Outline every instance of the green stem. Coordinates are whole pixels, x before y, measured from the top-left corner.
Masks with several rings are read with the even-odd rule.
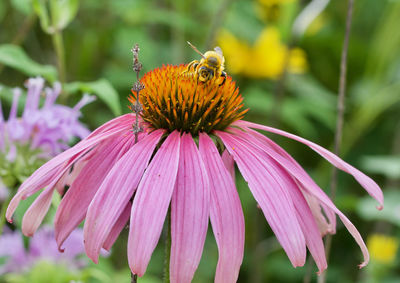
[[[65,57],[65,53],[62,32],[58,30],[52,34],[52,38],[54,47],[57,57],[57,63],[60,81],[63,85],[65,83],[66,79],[66,74]]]
[[[346,20],[345,36],[343,44],[341,57],[340,68],[340,73],[339,86],[337,108],[337,121],[335,135],[335,140],[334,153],[339,156],[342,142],[343,128],[344,123],[345,101],[346,88],[347,66],[348,49],[351,29],[352,17],[353,8],[355,0],[348,0],[348,4]],[[338,172],[336,167],[333,167],[331,179],[331,189],[330,196],[333,202],[335,200],[337,188],[337,174]],[[328,234],[325,239],[325,251],[327,262],[329,262],[329,258],[332,244],[332,235]],[[326,270],[318,278],[318,283],[326,283]]]
[[[169,272],[170,268],[170,264],[171,244],[171,208],[169,207],[167,215],[167,233],[165,241],[165,251],[164,270],[164,280],[162,280],[166,283],[170,283],[170,274]]]
[[[2,234],[4,225],[5,225],[6,219],[5,217],[7,208],[10,202],[11,198],[10,196],[6,201],[2,203],[1,209],[0,220],[0,235]]]

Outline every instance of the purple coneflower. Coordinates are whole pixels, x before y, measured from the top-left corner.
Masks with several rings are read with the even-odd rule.
[[[39,226],[50,205],[53,193],[60,181],[67,177],[71,185],[62,199],[55,218],[55,237],[60,249],[71,232],[85,219],[84,236],[86,253],[94,262],[98,261],[100,250],[110,248],[125,225],[129,222],[128,258],[131,271],[139,276],[143,275],[159,239],[169,207],[171,211],[171,239],[170,276],[171,282],[191,282],[200,260],[210,218],[219,251],[219,258],[214,282],[236,282],[243,257],[244,245],[244,219],[239,197],[232,177],[235,161],[272,229],[294,267],[304,265],[307,247],[321,272],[327,267],[322,238],[325,233],[335,233],[335,215],[338,215],[361,248],[364,258],[363,267],[369,260],[368,251],[359,233],[350,221],[336,207],[328,197],[293,158],[275,143],[253,129],[270,132],[289,137],[307,145],[338,168],[349,173],[382,205],[383,195],[377,184],[368,177],[327,150],[307,140],[280,130],[240,120],[245,114],[238,88],[229,76],[221,87],[214,79],[200,84],[193,76],[180,76],[186,65],[162,67],[146,74],[141,81],[146,87],[140,94],[139,100],[144,107],[139,121],[144,130],[139,136],[139,142],[134,144],[134,134],[131,129],[135,121],[135,114],[131,113],[116,118],[103,125],[75,146],[60,154],[45,164],[23,183],[7,210],[7,218],[9,222],[20,201],[45,188],[24,215],[21,231],[30,237]],[[72,177],[68,175],[73,165]],[[135,96],[131,96],[131,102],[135,102]]]

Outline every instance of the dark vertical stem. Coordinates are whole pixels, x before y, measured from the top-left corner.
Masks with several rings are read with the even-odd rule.
[[[346,25],[345,36],[342,50],[340,68],[340,72],[339,89],[337,107],[337,121],[335,134],[334,149],[334,153],[339,156],[341,145],[344,119],[345,103],[346,82],[347,66],[348,49],[351,27],[353,7],[354,5],[354,0],[348,0],[348,4],[346,20]],[[336,167],[333,167],[330,186],[331,190],[330,193],[332,201],[336,198],[337,185],[337,171]],[[329,258],[332,242],[332,235],[327,235],[325,242],[325,251],[327,260],[328,262]],[[326,271],[318,278],[318,282],[322,283],[326,282]]]
[[[312,268],[313,260],[311,256],[309,256],[306,262],[306,272],[303,278],[303,283],[310,283],[312,278]]]
[[[137,275],[132,273],[131,271],[131,283],[137,283]]]
[[[173,62],[176,64],[180,64],[184,59],[184,47],[185,47],[183,43],[185,42],[185,26],[176,24],[171,26],[172,53]],[[177,13],[183,15],[187,15],[189,11],[186,7],[189,4],[183,0],[172,0],[171,3]]]
[[[346,23],[346,30],[341,57],[340,70],[339,91],[337,107],[337,120],[335,136],[334,153],[339,156],[341,146],[344,120],[345,102],[346,82],[348,49],[351,27],[353,4],[354,6],[354,0],[349,0],[347,16]],[[334,199],[336,195],[337,183],[337,171],[336,167],[333,167],[331,182],[331,198]]]
[[[219,28],[224,17],[224,15],[232,1],[233,0],[222,0],[220,5],[212,20],[210,30],[207,39],[205,43],[205,48],[206,50],[210,50],[212,48],[212,44],[214,44],[218,28]]]
[[[167,215],[167,228],[165,242],[165,250],[164,269],[164,280],[162,280],[166,283],[169,283],[170,281],[170,274],[169,270],[170,266],[171,244],[171,207],[169,207]]]

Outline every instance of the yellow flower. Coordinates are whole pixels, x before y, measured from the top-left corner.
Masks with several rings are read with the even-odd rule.
[[[269,6],[276,5],[284,4],[292,2],[294,2],[294,0],[258,0],[259,3],[263,5]]]
[[[259,0],[255,2],[254,3],[255,11],[259,18],[260,18],[265,21],[275,21],[279,19],[281,15],[281,9],[283,5],[291,4],[292,3],[296,1],[297,0]]]
[[[374,234],[368,238],[367,243],[368,248],[370,252],[371,259],[383,263],[388,264],[393,262],[395,258],[399,244],[398,240],[394,237],[392,237],[380,234]]]
[[[253,46],[249,46],[249,44],[238,39],[233,35],[227,31],[222,31],[219,35],[218,40],[218,44],[223,50],[226,61],[228,72],[254,78],[264,78],[277,79],[282,73],[288,58],[288,71],[292,73],[302,73],[307,69],[307,64],[304,51],[298,48],[293,48],[289,53],[288,47],[281,42],[280,38],[279,29],[272,27],[268,27],[263,30]]]

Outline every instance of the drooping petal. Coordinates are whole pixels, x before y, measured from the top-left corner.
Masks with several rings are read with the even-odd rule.
[[[243,258],[244,250],[244,239],[245,235],[244,222],[244,217],[239,197],[235,185],[234,180],[229,172],[212,140],[205,134],[200,134],[199,145],[200,153],[206,167],[210,181],[211,197],[210,218],[213,230],[218,247],[219,253],[219,257],[214,281],[217,283],[225,283],[236,282]]]
[[[125,208],[114,225],[113,226],[102,247],[108,251],[109,251],[117,239],[119,235],[123,229],[127,224],[129,220],[131,212],[131,206],[132,208],[131,202],[128,202]]]
[[[29,208],[24,215],[22,222],[22,231],[24,235],[28,237],[32,236],[36,231],[42,222],[49,209],[53,195],[55,182],[52,183],[54,184],[50,184],[48,188],[43,191],[35,200]]]
[[[40,225],[44,218],[47,213],[50,206],[54,190],[57,190],[57,185],[65,174],[70,168],[70,166],[65,166],[57,170],[54,175],[50,183],[36,199],[29,208],[24,215],[22,222],[22,229],[23,233],[27,236],[32,236]],[[86,153],[82,152],[76,155],[76,160],[80,161]]]
[[[143,176],[138,188],[133,202],[128,243],[128,259],[130,268],[133,273],[142,276],[146,269],[152,253],[160,236],[169,205],[175,185],[176,178],[179,160],[180,136],[179,132],[173,131],[168,137],[157,152]]]
[[[10,202],[6,214],[7,221],[11,221],[12,216],[20,201],[33,194],[49,184],[53,179],[57,173],[57,170],[61,169],[62,166],[71,166],[76,159],[78,155],[89,150],[103,140],[110,138],[124,131],[129,131],[134,117],[132,114],[127,114],[114,119],[95,130],[90,136],[83,140],[73,147],[65,151],[52,159],[43,165],[37,170],[22,184],[17,193]]]
[[[326,209],[329,209],[335,212],[339,217],[350,233],[359,245],[364,257],[364,262],[360,264],[360,268],[365,266],[369,260],[369,255],[368,250],[361,236],[356,228],[342,212],[336,208],[336,207],[330,199],[321,188],[317,185],[315,183],[301,167],[284,151],[282,150],[278,153],[262,143],[257,143],[257,145],[265,151],[269,155],[285,168],[292,176],[296,178],[299,183],[301,183],[301,187],[308,193],[318,199],[322,204],[326,206]],[[266,145],[270,140],[258,133],[249,129],[246,130],[251,133],[259,139],[266,141]]]
[[[87,162],[85,166],[81,171],[77,178],[73,181],[70,187],[62,199],[56,213],[55,220],[55,236],[60,250],[64,241],[75,228],[81,223],[85,216],[89,205],[107,174],[118,160],[118,156],[121,152],[124,153],[129,149],[129,141],[135,138],[131,135],[127,135],[119,137],[114,140],[106,141],[93,150],[94,154]]]
[[[235,125],[258,129],[270,132],[284,136],[293,139],[302,143],[308,146],[338,168],[352,175],[369,194],[379,202],[380,206],[378,209],[383,209],[383,194],[379,186],[370,178],[357,169],[347,163],[331,152],[320,146],[312,142],[298,136],[286,132],[278,129],[249,122],[241,120],[234,123]]]
[[[156,146],[163,133],[163,130],[156,130],[142,139],[123,155],[112,168],[105,178],[96,194],[90,204],[87,211],[84,228],[85,248],[87,256],[97,263],[100,251],[110,231],[128,203],[137,187],[145,169],[146,168]]]
[[[244,145],[238,138],[231,134],[218,131],[217,134],[222,140],[230,154],[233,156],[243,176],[248,183],[253,195],[260,206],[271,228],[287,254],[293,266],[303,266],[305,262],[306,252],[306,245],[304,236],[296,216],[296,212],[291,197],[284,187],[283,183],[276,175],[269,171],[266,163],[260,156],[260,150],[249,144]]]
[[[293,201],[298,219],[306,241],[307,246],[311,253],[321,273],[327,266],[324,247],[321,235],[316,221],[299,187],[291,175],[271,157],[266,152],[260,152],[268,166],[268,169],[282,181],[286,189],[290,194]],[[250,146],[254,145],[259,146],[262,151],[263,147],[259,140],[258,140],[250,134],[233,128],[232,131],[238,138],[244,146]]]
[[[334,212],[323,203],[322,203],[312,195],[308,193],[303,189],[302,191],[305,198],[309,205],[314,216],[315,217],[320,228],[321,234],[324,235],[328,233],[333,235],[336,231],[336,213]],[[300,171],[303,175],[303,178],[307,178],[308,182],[313,183],[313,187],[319,187],[302,167],[298,163],[298,162],[283,149],[278,145],[270,139],[254,130],[247,128],[246,127],[246,131],[250,133],[262,143],[257,143],[262,149],[274,159],[279,158],[278,163],[281,158],[275,154],[279,154]],[[299,187],[304,188],[300,181]],[[327,222],[325,216],[329,221],[329,223]],[[324,210],[322,214],[321,208]]]
[[[200,261],[207,232],[209,215],[210,196],[209,183],[208,178],[203,161],[196,145],[190,134],[184,133],[181,139],[180,155],[178,171],[176,182],[171,204],[171,245],[170,268],[170,281],[174,283],[177,282],[191,282]]]
[[[327,265],[324,246],[319,228],[307,203],[304,197],[301,192],[297,187],[292,179],[288,177],[287,182],[293,184],[289,188],[296,210],[298,219],[304,235],[306,242],[308,248],[316,263],[320,273],[326,269]]]

